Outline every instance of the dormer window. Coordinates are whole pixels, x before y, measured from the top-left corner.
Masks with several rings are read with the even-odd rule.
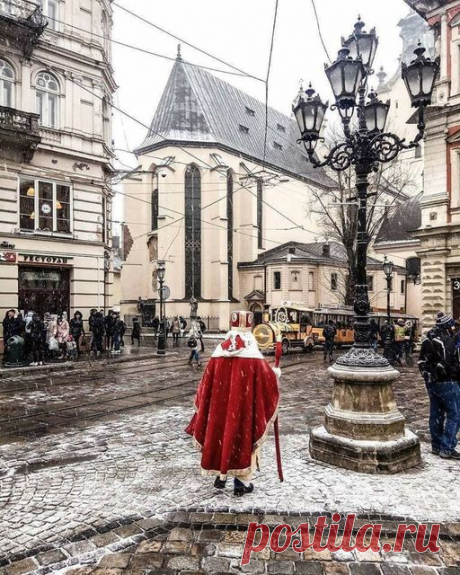
[[[251,116],[255,116],[255,111],[247,106],[246,107],[246,113]]]
[[[245,126],[240,124],[239,127],[239,131],[246,134],[249,133],[249,128]]]
[[[282,125],[278,123],[277,126],[278,131],[285,133],[286,131],[286,130],[285,126]]]
[[[278,150],[282,150],[283,148],[283,146],[277,142],[273,142],[274,148]]]

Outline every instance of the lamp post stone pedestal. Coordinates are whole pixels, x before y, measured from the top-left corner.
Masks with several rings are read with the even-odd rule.
[[[340,359],[328,370],[334,381],[334,387],[331,403],[325,408],[325,425],[312,430],[310,437],[310,454],[315,459],[354,471],[370,473],[395,473],[420,464],[420,439],[413,433],[405,428],[405,420],[397,407],[392,386],[393,382],[399,378],[399,372],[389,365],[387,361],[373,352],[375,361],[366,366],[366,357],[361,357],[353,350]],[[362,366],[355,365],[358,361],[362,361]],[[351,359],[355,364],[349,365]],[[378,361],[381,365],[376,369]]]

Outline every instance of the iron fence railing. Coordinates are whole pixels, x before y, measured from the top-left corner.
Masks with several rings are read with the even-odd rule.
[[[219,329],[220,323],[220,316],[200,316],[206,327],[206,333],[218,333],[222,330]],[[124,320],[128,328],[132,328],[132,322],[134,317],[141,319],[141,314],[124,314]],[[187,332],[190,328],[191,322],[190,317],[180,316],[184,318],[187,323],[186,330]],[[171,324],[174,316],[168,316],[167,318]],[[150,327],[144,325],[144,327]]]

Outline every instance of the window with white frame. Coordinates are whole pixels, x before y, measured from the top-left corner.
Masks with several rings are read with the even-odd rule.
[[[15,76],[14,71],[12,67],[6,60],[0,59],[0,105],[8,107],[14,107],[14,84]]]
[[[42,8],[42,12],[48,19],[48,28],[55,30],[57,29],[58,9],[58,0],[37,0],[38,5]]]
[[[33,231],[54,232],[67,234],[71,232],[71,190],[70,186],[54,182],[24,178],[20,178],[19,185],[19,209],[20,215],[19,219],[20,229]]]
[[[47,72],[42,72],[38,74],[36,82],[36,111],[40,116],[40,123],[44,126],[55,128],[58,126],[59,91],[59,84],[56,78],[51,74]]]

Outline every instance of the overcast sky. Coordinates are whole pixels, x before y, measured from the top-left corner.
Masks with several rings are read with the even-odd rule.
[[[201,48],[245,71],[261,78],[266,78],[275,0],[146,0],[115,0],[121,5]],[[325,99],[331,99],[331,93],[323,69],[327,58],[319,37],[311,0],[279,0],[279,7],[269,87],[269,105],[289,115],[292,102],[298,90],[300,80],[311,81]],[[336,56],[341,36],[349,36],[359,13],[368,28],[376,27],[380,42],[374,68],[378,69],[382,64],[390,75],[396,70],[401,50],[398,21],[410,11],[403,0],[387,0],[383,2],[368,0],[315,0],[325,43],[332,59]],[[138,52],[113,44],[113,61],[116,81],[119,86],[114,102],[145,125],[149,125],[170,73],[173,62]],[[114,39],[175,58],[178,42],[145,23],[141,22],[114,6]],[[114,121],[115,147],[132,150],[141,144],[148,129],[115,112]],[[265,88],[262,83],[252,79],[216,73],[217,75],[261,100],[265,98]],[[183,44],[182,57],[191,63],[231,70],[218,62]],[[117,151],[118,158],[125,164],[137,166],[135,157]]]

